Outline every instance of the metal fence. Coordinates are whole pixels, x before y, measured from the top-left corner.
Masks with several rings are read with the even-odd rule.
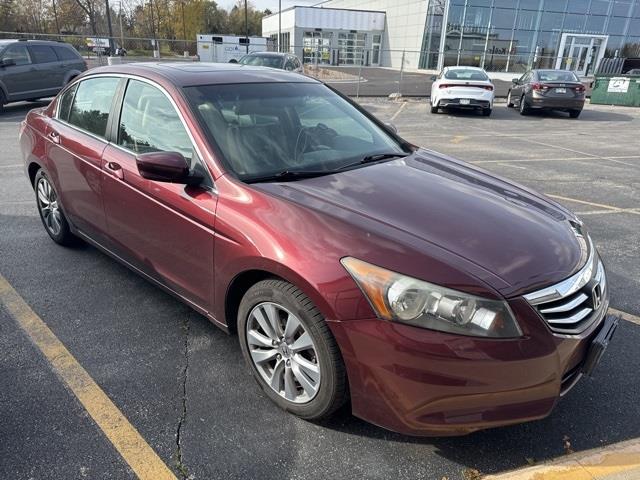
[[[286,52],[296,56],[303,63],[304,73],[330,84],[344,93],[353,96],[369,95],[374,96],[386,96],[397,93],[407,96],[429,96],[431,77],[436,71],[427,67],[438,65],[440,59],[445,66],[460,65],[481,67],[488,71],[491,77],[507,82],[531,68],[568,68],[583,74],[591,74],[597,65],[584,65],[585,59],[517,53],[489,51],[449,51],[445,53],[419,50],[400,50],[373,48],[346,45],[341,48],[333,48],[320,44],[287,45]],[[90,35],[65,35],[0,32],[0,38],[17,38],[55,40],[72,44],[82,55],[90,68],[111,63],[126,63],[142,61],[206,61],[227,62],[232,59],[237,60],[248,51],[256,49],[273,51],[277,48],[270,40],[258,46],[240,37],[233,43],[189,40],[94,36]]]

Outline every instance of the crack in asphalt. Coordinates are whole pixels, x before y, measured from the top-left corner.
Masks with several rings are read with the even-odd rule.
[[[182,438],[182,429],[185,423],[187,412],[187,386],[189,363],[189,343],[190,317],[191,313],[188,311],[183,320],[182,329],[184,333],[184,366],[182,372],[182,409],[176,431],[176,467],[182,480],[188,480],[189,476],[188,471],[183,461]]]

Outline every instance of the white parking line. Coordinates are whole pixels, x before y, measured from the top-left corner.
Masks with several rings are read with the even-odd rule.
[[[390,119],[390,121],[394,121],[407,105],[407,102],[405,102],[401,104],[401,105],[398,109]]]

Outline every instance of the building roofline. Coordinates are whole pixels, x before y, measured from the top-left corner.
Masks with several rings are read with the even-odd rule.
[[[296,5],[284,9],[279,12],[275,12],[269,15],[262,17],[264,19],[272,17],[285,12],[299,8],[320,10],[345,11],[359,12],[368,13],[381,13],[386,15],[386,11],[377,10],[357,9],[341,8],[321,7],[315,6],[320,5],[327,2],[322,2],[312,6]]]

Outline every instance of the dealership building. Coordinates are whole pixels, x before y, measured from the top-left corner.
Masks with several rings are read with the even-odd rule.
[[[280,24],[282,50],[295,52],[306,63],[379,66],[398,68],[438,70],[449,65],[472,65],[482,67],[490,71],[519,72],[533,66],[540,68],[567,68],[583,76],[593,73],[602,57],[640,57],[640,0],[329,0],[312,7],[293,7],[263,18],[263,35],[271,37],[276,42]]]

